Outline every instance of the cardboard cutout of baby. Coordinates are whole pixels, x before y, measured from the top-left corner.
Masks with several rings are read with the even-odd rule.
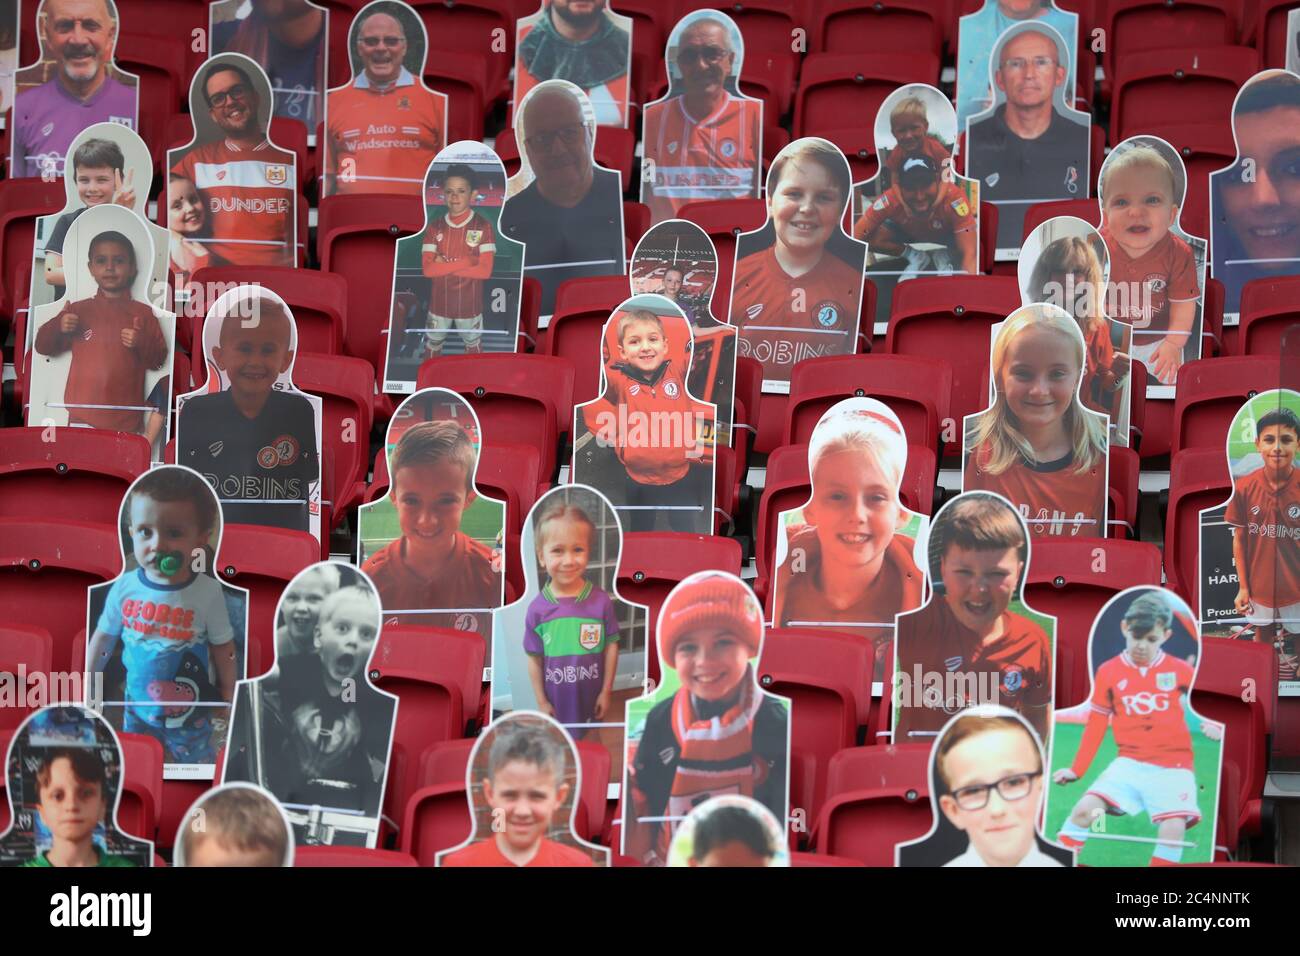
[[[321,398],[299,391],[293,383],[292,367],[297,348],[297,329],[291,310],[277,294],[260,286],[243,285],[226,292],[212,304],[204,323],[202,347],[208,374],[202,386],[178,399],[176,461],[201,473],[216,490],[227,522],[299,530],[321,538]]]
[[[667,867],[790,867],[790,854],[782,826],[765,806],[752,798],[738,795],[714,796],[696,806],[679,825],[670,847]]]
[[[1107,532],[1109,443],[1107,416],[1085,408],[1080,399],[1086,367],[1086,346],[1077,320],[1062,308],[1042,303],[1021,307],[995,328],[991,356],[992,401],[989,409],[965,417],[962,491],[986,490],[1006,497],[1018,509],[1034,536],[1105,537]]]
[[[0,838],[0,866],[33,867],[134,867],[154,865],[153,843],[127,835],[117,823],[123,780],[123,754],[117,735],[107,722],[91,710],[69,703],[42,708],[25,719],[10,740],[4,764],[11,825]]]
[[[514,84],[512,102],[519,104],[533,88],[545,81],[557,79],[571,82],[586,93],[592,104],[598,125],[624,127],[628,126],[633,20],[615,13],[607,0],[542,0],[539,11],[516,20]]]
[[[222,513],[213,489],[197,472],[182,466],[164,465],[147,472],[131,484],[123,500],[119,523],[123,548],[123,571],[115,580],[91,586],[87,592],[86,673],[103,676],[103,697],[91,702],[118,731],[155,737],[163,746],[165,779],[213,779],[217,752],[223,744],[235,683],[246,676],[248,592],[216,577],[222,527]]]
[[[868,244],[867,276],[877,289],[874,329],[877,335],[886,333],[894,290],[899,282],[925,275],[977,274],[979,270],[979,182],[956,174],[952,157],[958,129],[950,101],[938,90],[928,84],[909,84],[894,91],[883,101],[875,119],[875,144],[881,170],[871,179],[854,184],[853,237]]]
[[[1054,217],[1037,226],[1025,240],[1016,266],[1023,304],[1048,303],[1075,315],[1086,344],[1085,370],[1079,398],[1086,409],[1110,416],[1109,445],[1128,448],[1130,440],[1132,326],[1110,316],[1108,303],[1110,256],[1100,232],[1089,223],[1075,217]]]
[[[1091,114],[1072,109],[1074,47],[1044,18],[1011,25],[997,39],[988,62],[988,83],[996,91],[992,106],[977,114],[965,114],[966,150],[965,172],[981,183],[981,199],[998,205],[998,231],[994,257],[1000,261],[1016,259],[1021,245],[1026,210],[1035,203],[1087,197],[1090,182]]]
[[[929,763],[930,796],[934,825],[924,838],[896,845],[896,866],[958,867],[1073,867],[1073,851],[1048,841],[1039,829],[1048,768],[1039,736],[1022,716],[1002,706],[974,707],[951,718],[933,742]]]
[[[266,675],[239,683],[232,715],[222,782],[249,781],[272,793],[288,813],[297,845],[376,846],[398,699],[370,684],[368,665],[381,627],[380,597],[367,574],[342,563],[320,562],[299,572],[286,591],[309,574],[329,579],[333,586],[318,607],[310,645],[291,654],[282,653],[278,636],[275,667]],[[277,632],[284,628],[288,614],[283,598],[277,608]]]
[[[627,748],[623,794],[622,853],[649,865],[665,865],[676,829],[690,812],[712,797],[728,794],[755,798],[780,822],[789,819],[790,701],[760,689],[753,664],[760,657],[764,628],[757,599],[742,580],[725,572],[708,571],[692,574],[675,586],[663,603],[656,630],[663,682],[656,689],[627,703]]]
[[[632,294],[657,293],[675,303],[687,317],[693,337],[690,373],[686,381],[690,393],[717,406],[719,444],[729,444],[734,413],[735,374],[737,333],[735,328],[718,320],[712,313],[712,302],[718,271],[717,255],[712,240],[699,226],[684,220],[668,220],[652,227],[641,237],[632,255],[630,273]]]
[[[574,827],[581,787],[581,766],[573,741],[566,730],[552,718],[537,712],[520,710],[494,721],[475,742],[466,771],[466,794],[474,828],[462,844],[436,854],[436,867],[585,867],[610,865],[610,851],[580,838]]]
[[[881,681],[894,654],[892,643],[896,615],[921,607],[927,595],[923,553],[918,544],[928,524],[928,517],[905,509],[898,495],[907,460],[907,436],[893,411],[876,400],[864,397],[843,400],[824,413],[812,433],[808,448],[811,496],[802,507],[784,512],[779,516],[771,617],[776,627],[817,628],[859,635],[873,644],[875,657],[874,680]]]
[[[187,811],[176,833],[174,865],[178,867],[292,867],[294,854],[292,825],[284,809],[274,795],[260,787],[245,783],[228,783],[206,791]]]
[[[1225,444],[1234,491],[1226,504],[1201,511],[1198,583],[1202,635],[1272,644],[1276,650],[1280,696],[1300,696],[1298,637],[1300,633],[1300,474],[1294,462],[1300,439],[1300,393],[1289,389],[1268,390],[1248,400],[1233,418]]]
[[[427,87],[422,78],[428,44],[425,26],[409,4],[395,0],[375,0],[358,11],[347,34],[352,80],[346,85],[329,90],[326,100],[325,137],[321,195],[372,194],[421,195],[427,168],[447,141],[448,96]]]
[[[667,39],[664,62],[670,86],[664,97],[645,105],[642,138],[644,146],[640,200],[650,208],[653,224],[676,218],[686,204],[698,201],[758,198],[762,185],[763,100],[742,95],[738,84],[744,56],[744,41],[740,29],[730,17],[718,10],[704,9],[689,13],[678,21]]]
[[[176,316],[150,304],[149,264],[154,262],[154,247],[148,226],[134,211],[108,203],[86,210],[68,229],[64,242],[66,291],[62,299],[32,308],[32,350],[27,425],[88,427],[139,434],[149,439],[157,461],[167,440]]]
[[[1192,691],[1201,651],[1194,613],[1180,597],[1164,588],[1145,586],[1125,589],[1105,604],[1094,623],[1089,642],[1090,696],[1086,703],[1055,713],[1049,789],[1044,829],[1060,843],[1078,852],[1078,863],[1088,866],[1148,866],[1211,862],[1214,858],[1224,726],[1201,718],[1192,707]]]
[[[914,743],[935,737],[953,715],[977,705],[1002,705],[1025,717],[1040,739],[1049,739],[1055,675],[1055,618],[1035,611],[1024,602],[1023,585],[1030,556],[1030,540],[1022,516],[1004,497],[986,492],[964,492],[939,509],[924,540],[933,598],[921,609],[897,615],[893,678],[893,742]]]
[[[491,645],[493,611],[504,604],[505,586],[503,554],[505,503],[481,494],[474,483],[483,437],[476,414],[460,395],[445,389],[428,387],[402,400],[388,426],[385,442],[390,488],[386,496],[360,507],[358,517],[359,565],[373,580],[382,602],[385,622],[428,625],[477,632]]]
[[[767,181],[768,220],[760,229],[737,236],[730,323],[740,329],[739,355],[756,359],[763,365],[763,392],[787,394],[794,364],[806,358],[853,353],[856,348],[867,245],[850,238],[843,230],[842,220],[851,198],[851,174],[847,160],[837,146],[824,139],[809,136],[788,144],[772,162]]]
[[[626,531],[653,531],[662,520],[671,531],[711,534],[713,526],[716,411],[713,405],[697,400],[688,387],[692,340],[691,329],[680,308],[661,295],[647,294],[625,299],[606,322],[602,337],[601,396],[575,407],[573,433],[575,437],[571,479],[599,490],[612,502]]]
[[[424,361],[447,354],[513,353],[517,346],[524,246],[500,234],[498,225],[505,194],[506,172],[495,152],[482,144],[462,141],[441,150],[426,173],[424,195],[426,224],[421,234],[398,239],[394,253],[394,277],[384,391],[404,393],[414,392],[419,368]]]

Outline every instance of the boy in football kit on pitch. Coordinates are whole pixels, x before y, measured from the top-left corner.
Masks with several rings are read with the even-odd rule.
[[[1192,745],[1185,709],[1190,698],[1194,669],[1187,663],[1160,650],[1172,634],[1173,610],[1165,596],[1155,589],[1134,599],[1120,622],[1126,649],[1097,668],[1086,726],[1072,765],[1053,774],[1053,782],[1063,786],[1084,777],[1110,727],[1119,753],[1074,807],[1058,835],[1058,843],[1080,850],[1088,839],[1093,821],[1102,813],[1121,815],[1146,812],[1158,832],[1151,865],[1172,865],[1181,862],[1185,829],[1201,821]],[[1222,725],[1204,720],[1199,730],[1212,741],[1222,739]]]
[[[219,344],[212,349],[212,362],[228,376],[229,388],[185,399],[178,416],[177,461],[204,474],[222,502],[226,522],[310,531],[309,505],[312,486],[320,482],[320,462],[317,447],[315,412],[311,402],[301,394],[275,389],[275,383],[293,362],[291,317],[281,304],[264,296],[233,305],[220,320]]]
[[[465,354],[482,353],[483,302],[483,280],[491,277],[496,246],[493,226],[472,207],[478,184],[474,171],[467,165],[458,164],[448,167],[441,185],[448,212],[429,224],[422,244],[422,271],[431,281],[427,332],[417,359],[441,356],[448,329],[454,325],[459,331]]]

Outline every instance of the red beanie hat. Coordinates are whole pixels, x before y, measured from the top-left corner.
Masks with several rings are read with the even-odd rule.
[[[690,633],[705,628],[720,628],[731,632],[747,647],[750,657],[758,656],[762,640],[763,627],[759,605],[750,588],[735,576],[714,572],[702,572],[685,579],[670,592],[662,607],[659,620],[658,639],[662,659],[671,666],[677,643]]]

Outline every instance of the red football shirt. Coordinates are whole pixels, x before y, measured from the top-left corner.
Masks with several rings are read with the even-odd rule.
[[[898,186],[892,187],[874,201],[855,224],[853,232],[855,238],[865,241],[884,222],[891,221],[910,242],[926,242],[940,244],[951,244],[956,234],[971,231],[977,228],[973,212],[964,192],[953,183],[941,182],[934,206],[925,210],[915,209],[907,205]]]
[[[327,98],[326,162],[327,194],[370,193],[422,195],[428,164],[445,145],[447,95],[428,90],[404,70],[396,83],[382,90],[373,88],[362,73],[349,86],[330,92]]]
[[[1115,308],[1114,317],[1133,324],[1135,333],[1168,332],[1170,303],[1194,301],[1201,295],[1194,253],[1189,245],[1172,233],[1168,234],[1150,250],[1137,259],[1130,258],[1115,240],[1108,227],[1102,226],[1100,233],[1109,252],[1111,264],[1109,282],[1111,286],[1122,284],[1124,289],[1107,293],[1114,296]]]
[[[439,865],[443,867],[513,867],[517,865],[503,855],[497,845],[495,837],[489,837],[443,857]],[[544,837],[536,854],[524,867],[590,867],[596,865],[590,857],[578,850]]]
[[[409,565],[404,555],[404,538],[399,537],[369,557],[361,567],[373,580],[385,610],[468,609],[494,608],[501,605],[503,572],[493,567],[493,551],[458,531],[453,547],[453,553],[443,572],[434,580],[424,577]]]
[[[1245,534],[1246,579],[1252,599],[1274,609],[1300,603],[1300,470],[1293,467],[1289,479],[1277,490],[1270,484],[1261,468],[1237,480],[1225,513],[1225,520],[1236,528],[1233,534]]]
[[[1182,696],[1190,692],[1194,670],[1185,662],[1161,651],[1152,663],[1145,668],[1137,666],[1125,652],[1103,663],[1094,676],[1094,691],[1089,703],[1090,710],[1108,717],[1120,756],[1165,767],[1190,769],[1194,766],[1190,735],[1182,704]]]
[[[478,316],[483,312],[483,279],[490,276],[495,250],[495,237],[491,224],[477,212],[470,211],[460,223],[453,222],[449,213],[435,219],[425,231],[422,247],[422,266],[425,275],[432,279],[429,312],[442,318],[466,319]],[[437,262],[439,255],[445,261]]]
[[[986,445],[965,454],[962,491],[980,490],[994,492],[1004,496],[1021,512],[1033,536],[1105,537],[1108,496],[1108,483],[1104,458],[1082,473],[1075,472],[1072,456],[1035,466],[1022,459],[1014,463],[1004,472],[994,475],[982,470],[991,453]]]
[[[913,559],[914,540],[903,535],[895,535],[887,549],[877,579],[857,603],[843,609],[832,607],[821,590],[822,556],[814,527],[808,527],[792,535],[788,548],[789,554],[802,553],[804,561],[803,571],[794,572],[790,557],[779,567],[776,577],[774,618],[780,626],[798,626],[794,623],[820,623],[884,624],[891,630],[896,614],[920,607],[924,578]]]

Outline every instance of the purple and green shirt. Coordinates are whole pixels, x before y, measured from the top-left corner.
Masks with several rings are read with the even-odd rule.
[[[579,595],[571,597],[555,596],[549,580],[525,612],[524,650],[529,654],[542,656],[544,660],[544,681],[547,699],[554,709],[554,716],[562,724],[592,723],[594,707],[605,681],[604,653],[609,644],[618,640],[618,624],[614,606],[607,593],[587,582]]]

